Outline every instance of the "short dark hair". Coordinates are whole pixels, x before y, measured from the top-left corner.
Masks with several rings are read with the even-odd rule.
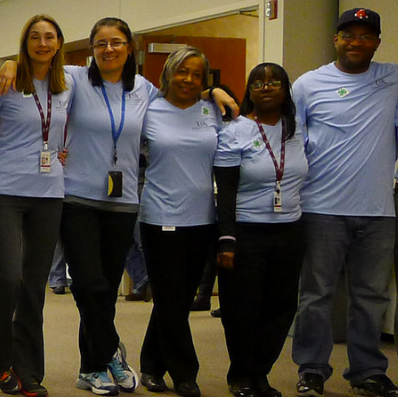
[[[281,80],[285,95],[285,99],[282,105],[282,114],[285,120],[286,130],[286,134],[285,138],[289,139],[293,137],[295,133],[296,127],[295,114],[296,116],[296,108],[291,95],[291,86],[289,78],[285,70],[280,65],[273,63],[261,63],[252,69],[249,76],[244,96],[240,110],[241,115],[245,116],[253,112],[254,108],[254,105],[250,98],[251,84],[256,80],[265,80],[265,68],[270,68],[276,77]]]
[[[94,37],[103,26],[113,26],[126,36],[128,45],[132,46],[133,40],[131,31],[127,23],[119,18],[112,17],[108,17],[97,21],[91,31],[89,39],[90,41],[90,45],[93,46]],[[133,90],[134,86],[136,71],[136,64],[133,51],[128,57],[124,65],[122,75],[122,81],[125,92]],[[103,86],[103,81],[98,66],[93,56],[89,67],[88,76],[93,86]]]

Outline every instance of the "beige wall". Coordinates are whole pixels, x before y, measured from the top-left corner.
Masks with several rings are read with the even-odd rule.
[[[330,62],[335,59],[335,53],[333,40],[338,12],[338,6],[337,1],[329,0],[313,0],[301,1],[299,7],[297,0],[285,0],[284,23],[284,65],[290,76],[293,81],[304,72],[313,69]]]
[[[360,6],[361,7],[369,8],[379,13],[381,17],[381,28],[382,32],[381,36],[382,42],[375,56],[374,60],[381,62],[391,62],[398,63],[398,25],[397,21],[398,13],[398,0],[361,0],[360,2],[351,0],[340,0],[340,12],[344,12],[346,10]]]
[[[172,28],[152,32],[152,34],[159,35],[192,36],[215,37],[238,38],[246,38],[246,79],[252,68],[258,64],[258,17],[246,15],[234,15],[196,23],[184,25]]]
[[[0,3],[0,25],[2,33],[8,37],[0,42],[0,58],[9,56],[17,53],[19,36],[24,23],[32,16],[38,13],[48,13],[56,19],[62,28],[67,42],[73,42],[87,38],[91,28],[97,20],[107,16],[119,17],[127,21],[133,31],[140,32],[146,30],[170,27],[176,24],[204,19],[210,16],[219,16],[233,12],[239,9],[256,6],[265,0],[192,0],[188,1],[174,0],[82,0],[9,0]]]

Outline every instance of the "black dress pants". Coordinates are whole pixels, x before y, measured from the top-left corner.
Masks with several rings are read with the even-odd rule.
[[[177,227],[175,231],[162,231],[162,227],[141,223],[141,235],[148,275],[152,290],[154,305],[141,352],[141,372],[152,375],[162,376],[168,371],[175,384],[196,380],[199,365],[193,342],[189,324],[189,308],[194,299],[200,281],[214,229],[213,225],[186,227]]]
[[[71,289],[80,314],[79,345],[81,357],[81,365],[80,372],[85,373],[105,371],[118,347],[119,337],[114,322],[117,297],[119,285],[123,274],[127,252],[133,238],[133,232],[137,214],[133,213],[104,211],[81,205],[64,203],[61,227],[62,237],[65,248],[65,254],[72,280]]]
[[[45,300],[45,289],[58,235],[63,201],[61,198],[42,198],[0,195],[0,202],[0,342],[0,373],[13,368],[22,380],[34,378],[39,382],[43,381],[45,366],[43,327],[43,308]]]
[[[222,319],[231,364],[227,376],[228,384],[261,385],[277,359],[280,353],[297,309],[298,283],[304,249],[300,222],[288,223],[270,224],[236,223],[236,235],[237,243],[233,271],[219,268],[219,290]]]

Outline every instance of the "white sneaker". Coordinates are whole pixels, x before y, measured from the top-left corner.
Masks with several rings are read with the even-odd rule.
[[[80,389],[87,390],[91,390],[95,394],[102,395],[106,395],[113,396],[118,395],[119,391],[118,387],[115,385],[109,377],[107,371],[102,372],[84,373],[80,373],[76,383],[76,387]]]
[[[112,375],[115,383],[122,391],[127,392],[134,392],[139,384],[139,377],[137,373],[128,364],[126,360],[126,350],[124,344],[120,341],[119,347],[115,353],[111,362],[107,366]]]

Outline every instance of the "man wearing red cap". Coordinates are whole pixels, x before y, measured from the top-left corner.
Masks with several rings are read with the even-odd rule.
[[[380,338],[384,316],[389,303],[388,288],[392,270],[395,227],[392,182],[394,174],[396,139],[395,129],[398,123],[395,118],[398,100],[398,65],[371,62],[380,42],[380,16],[372,10],[355,8],[344,12],[339,19],[334,40],[337,56],[336,61],[304,74],[292,86],[300,122],[305,132],[309,173],[301,193],[303,214],[308,248],[303,264],[300,283],[300,303],[296,321],[293,345],[293,359],[299,366],[300,379],[297,388],[298,396],[323,396],[324,382],[333,374],[329,360],[333,345],[331,321],[332,300],[341,272],[345,273],[349,299],[349,307],[346,336],[349,365],[344,374],[355,394],[389,397],[398,396],[398,389],[385,374],[389,362],[380,349]]]

